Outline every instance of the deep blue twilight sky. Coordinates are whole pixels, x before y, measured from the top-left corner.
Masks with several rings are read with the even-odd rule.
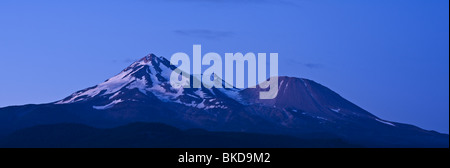
[[[78,90],[95,85],[116,74],[135,60],[151,52],[169,58],[173,53],[181,51],[191,53],[193,44],[202,44],[203,52],[219,52],[222,56],[226,52],[279,52],[279,74],[312,79],[330,88],[351,101],[383,119],[413,124],[423,128],[449,133],[449,0],[291,0],[53,0],[0,0],[0,107],[33,103],[45,103],[59,100]]]

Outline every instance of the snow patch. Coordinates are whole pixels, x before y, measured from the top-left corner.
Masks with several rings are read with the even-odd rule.
[[[200,108],[204,108],[205,106],[204,102],[206,101],[204,99],[203,101],[195,107]]]
[[[376,121],[381,122],[381,123],[393,126],[395,126],[395,124],[385,121],[378,119],[376,119]]]
[[[327,120],[328,122],[328,119],[323,117],[317,116],[315,118],[323,120]]]
[[[332,110],[334,112],[339,113],[341,109],[340,108],[334,109],[335,108],[330,108],[330,110]]]
[[[126,71],[123,71],[117,75],[100,84],[93,88],[85,91],[83,92],[79,92],[72,94],[70,99],[65,101],[63,100],[56,103],[57,104],[64,104],[78,102],[77,98],[85,96],[90,97],[94,97],[103,92],[102,95],[106,95],[114,93],[118,91],[125,86],[131,81],[135,79],[135,78],[128,74],[138,71],[139,70],[133,71],[133,69],[130,69]]]
[[[280,83],[279,88],[279,91],[282,86],[284,82],[284,80],[283,79]]]
[[[109,97],[110,100],[119,95],[121,92],[119,92],[121,91],[117,92],[113,95]]]
[[[206,99],[206,94],[202,91],[201,90],[201,89],[198,90],[194,92],[194,93],[198,95],[199,97],[204,99],[205,97]]]
[[[173,71],[173,70],[168,67],[164,65],[162,66],[160,66],[158,67],[162,70],[161,71],[160,75],[166,79],[167,79],[169,80],[171,75]],[[163,63],[161,61],[160,65]]]
[[[218,108],[223,109],[227,109],[229,108],[223,105],[210,105],[212,106],[207,106],[205,109],[205,110],[210,109],[217,109]]]
[[[147,81],[144,75],[141,79],[136,79],[125,88],[129,89],[133,89],[136,88],[141,92],[145,94],[147,94],[146,89],[147,85]]]
[[[161,100],[165,102],[171,101],[172,100],[178,97],[183,94],[184,89],[182,88],[178,88],[178,90],[167,90],[161,86],[160,85],[156,85],[151,88],[147,89],[147,90],[151,92]]]
[[[239,92],[240,90],[241,89],[233,88],[217,88],[219,91],[223,93],[228,97],[237,101],[242,102],[243,102]]]
[[[304,79],[301,79],[305,87],[308,87],[308,85],[305,81]]]
[[[195,107],[196,106],[195,101],[193,101],[190,103],[184,103],[179,100],[175,100],[174,103],[183,104],[183,105],[191,107]]]
[[[112,102],[106,105],[102,106],[93,106],[94,109],[99,110],[105,110],[111,108],[115,105],[124,101],[120,99],[119,100],[115,100]]]

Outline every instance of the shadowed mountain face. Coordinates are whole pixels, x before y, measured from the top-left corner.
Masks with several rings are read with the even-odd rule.
[[[294,112],[302,112],[328,119],[337,119],[346,116],[355,115],[360,117],[373,118],[377,118],[366,111],[343,98],[339,95],[331,90],[313,81],[306,79],[288,77],[282,76],[284,77],[278,77],[278,83],[279,89],[277,97],[274,99],[259,99],[258,96],[259,92],[268,89],[261,89],[258,87],[255,89],[249,88],[241,91],[241,95],[251,104],[259,104],[265,106],[271,106],[277,108],[288,109]]]
[[[237,89],[213,88],[172,88],[169,81],[171,73],[175,68],[167,59],[151,54],[134,63],[115,76],[98,85],[77,92],[62,100],[49,104],[8,107],[0,109],[0,135],[6,135],[20,129],[45,124],[74,123],[84,124],[99,128],[109,128],[136,122],[155,122],[167,124],[182,129],[199,128],[211,131],[219,131],[276,134],[283,134],[297,137],[307,135],[320,139],[341,139],[349,143],[370,147],[448,147],[449,141],[447,135],[421,129],[415,126],[388,121],[379,118],[343,98],[331,90],[311,80],[288,77],[278,77],[279,91],[276,99],[266,100],[259,99],[260,87],[241,90]],[[189,81],[198,80],[191,76],[181,78],[182,80],[176,84],[181,86],[190,85]]]

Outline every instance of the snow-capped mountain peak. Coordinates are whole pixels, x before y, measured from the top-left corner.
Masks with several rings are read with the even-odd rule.
[[[76,92],[70,96],[60,101],[56,102],[56,104],[68,104],[82,102],[93,99],[101,99],[105,100],[103,104],[95,105],[95,107],[101,107],[124,102],[128,100],[137,100],[132,96],[130,96],[126,99],[115,100],[118,96],[136,89],[145,96],[150,97],[155,97],[163,102],[171,102],[185,105],[186,106],[200,108],[204,109],[225,108],[222,104],[227,99],[239,100],[239,89],[219,88],[188,88],[178,87],[174,88],[170,83],[170,77],[172,72],[176,67],[163,57],[158,57],[153,54],[150,54],[133,63],[115,76],[98,85]],[[190,85],[191,80],[199,80],[190,75],[190,78],[182,77],[182,80],[175,84],[180,85]],[[102,108],[94,108],[97,109],[104,109]]]
[[[112,95],[117,95],[120,90],[127,89],[129,90],[134,89],[139,89],[142,93],[147,94],[148,89],[159,89],[159,84],[169,81],[170,74],[175,67],[171,66],[169,62],[165,58],[161,57],[157,57],[152,54],[150,54],[133,63],[118,74],[113,77],[108,79],[104,82],[96,86],[92,87],[79,91],[64,99],[55,104],[64,104],[80,102],[89,99],[100,96]]]

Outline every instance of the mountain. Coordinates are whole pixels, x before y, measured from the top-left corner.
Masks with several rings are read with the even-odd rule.
[[[350,144],[368,147],[449,147],[448,135],[422,129],[411,125],[394,122],[381,119],[352,103],[326,87],[307,79],[288,77],[278,77],[279,92],[275,99],[265,100],[259,99],[259,93],[262,89],[258,87],[245,89],[225,88],[172,88],[169,81],[171,72],[176,68],[167,59],[150,54],[135,62],[115,76],[98,85],[81,90],[59,101],[46,104],[5,107],[0,109],[0,136],[5,136],[21,129],[42,125],[68,123],[81,124],[99,128],[111,128],[136,122],[150,122],[163,123],[181,129],[201,128],[209,131],[278,134],[304,138],[305,134],[314,139],[341,139]],[[178,85],[190,85],[189,81],[198,80],[191,76],[182,78]]]
[[[283,76],[278,78],[279,91],[276,99],[258,99],[258,94],[262,89],[258,87],[245,89],[240,92],[241,98],[251,105],[250,109],[265,115],[267,119],[281,119],[275,121],[297,132],[330,132],[351,142],[354,143],[372,147],[448,147],[449,141],[448,135],[438,133],[434,131],[428,131],[412,125],[404,124],[385,120],[378,117],[361,108],[347,100],[328,88],[311,80],[306,79],[287,77]]]

